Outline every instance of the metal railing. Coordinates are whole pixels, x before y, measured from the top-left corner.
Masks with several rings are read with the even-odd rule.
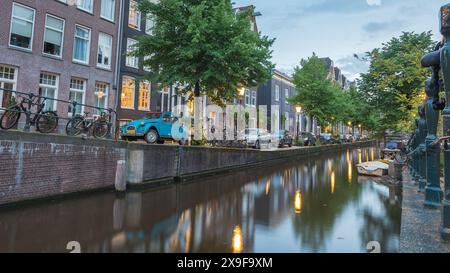
[[[87,118],[89,114],[92,114],[92,118],[103,116],[103,117],[107,117],[106,122],[108,123],[109,131],[106,138],[117,138],[114,132],[117,121],[117,115],[116,111],[110,108],[106,108],[80,103],[76,101],[65,100],[43,96],[32,92],[27,93],[15,90],[0,88],[0,99],[9,104],[5,107],[4,102],[0,108],[0,118],[7,112],[18,112],[21,114],[25,114],[25,124],[22,130],[28,132],[36,122],[36,116],[55,118],[55,116],[47,113],[49,112],[53,112],[57,115],[58,123],[56,129],[51,133],[61,133],[58,129],[60,125],[59,120],[65,120],[68,122],[75,117],[80,116]],[[64,115],[59,115],[57,109],[47,108],[47,102],[52,103],[56,101],[67,104],[68,113]],[[83,114],[79,107],[89,108],[99,112],[95,113],[90,113],[83,110]],[[6,94],[9,98],[5,101],[5,96]],[[39,106],[44,107],[41,110]],[[72,108],[70,112],[70,107]]]

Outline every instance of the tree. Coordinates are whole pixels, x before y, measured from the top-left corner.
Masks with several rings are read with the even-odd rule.
[[[294,71],[293,79],[297,92],[295,96],[290,99],[290,103],[302,106],[303,109],[311,116],[317,119],[319,126],[326,126],[335,112],[333,106],[335,96],[332,83],[327,78],[324,61],[313,54],[313,56],[300,62],[301,67],[296,67]]]
[[[253,10],[235,13],[229,0],[160,0],[157,4],[147,0],[141,0],[139,6],[140,11],[153,19],[155,23],[153,35],[140,37],[134,53],[139,56],[150,56],[144,60],[144,65],[150,68],[152,72],[147,75],[150,80],[165,85],[177,84],[182,87],[179,93],[192,94],[197,97],[206,95],[219,105],[223,105],[225,101],[235,98],[239,87],[250,87],[255,86],[270,79],[273,65],[270,61],[272,52],[270,48],[274,40],[254,32],[250,28],[250,17]]]
[[[391,39],[380,48],[376,48],[367,54],[371,62],[369,72],[362,74],[358,84],[361,98],[365,101],[372,113],[370,121],[375,130],[381,133],[388,129],[403,131],[407,131],[411,130],[412,121],[417,110],[417,106],[424,98],[424,81],[429,75],[429,70],[421,67],[420,60],[422,56],[433,49],[432,32],[425,32],[418,34],[411,32],[404,32],[400,37]]]

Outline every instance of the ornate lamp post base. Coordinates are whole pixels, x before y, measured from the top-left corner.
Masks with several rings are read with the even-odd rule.
[[[446,241],[450,242],[450,202],[449,200],[445,200],[444,202],[443,209],[443,216],[441,232],[441,238]]]

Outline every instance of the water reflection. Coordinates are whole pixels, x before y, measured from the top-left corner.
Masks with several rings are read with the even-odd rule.
[[[190,183],[171,186],[161,189],[129,193],[123,197],[108,193],[38,206],[0,211],[0,252],[64,252],[68,241],[80,241],[83,252],[303,252],[365,252],[368,241],[380,241],[383,252],[397,252],[400,229],[400,212],[398,192],[370,181],[361,181],[356,174],[354,158],[361,162],[363,154],[367,158],[380,156],[378,149],[367,149],[348,151],[330,157],[324,157],[308,162],[297,162],[256,170],[250,170]]]

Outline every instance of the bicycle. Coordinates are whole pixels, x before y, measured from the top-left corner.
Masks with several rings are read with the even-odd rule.
[[[25,96],[18,95],[21,99],[21,101],[10,107],[4,112],[0,118],[0,128],[7,130],[12,128],[16,126],[20,118],[22,112],[27,116],[27,122],[29,122],[29,126],[36,126],[37,131],[44,133],[49,133],[53,131],[57,128],[58,124],[59,118],[56,111],[48,110],[44,111],[47,98],[33,95],[35,94],[28,94],[29,98],[23,97]],[[31,109],[32,106],[37,106],[37,111],[31,119],[32,114]],[[34,99],[40,100],[38,99],[45,98],[40,102]]]
[[[107,136],[111,129],[110,114],[103,112],[97,117],[87,118],[89,113],[85,111],[84,115],[77,114],[73,113],[71,119],[67,122],[66,127],[66,134],[70,136],[75,136],[79,135],[83,132],[90,132],[92,129],[92,135],[96,138],[103,138]],[[77,111],[76,110],[76,105],[74,102],[73,112]]]

